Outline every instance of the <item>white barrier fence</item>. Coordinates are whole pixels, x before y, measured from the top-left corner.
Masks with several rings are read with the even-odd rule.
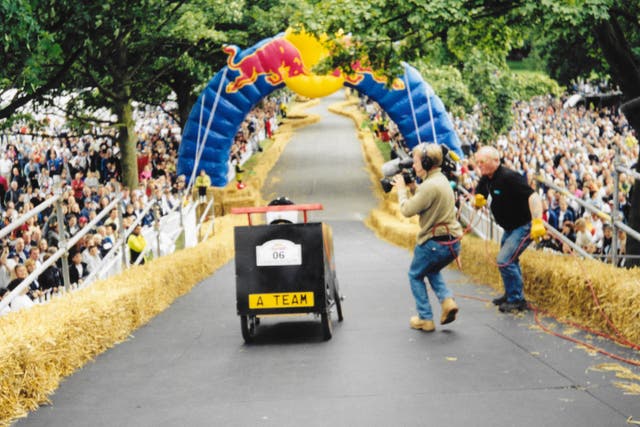
[[[142,227],[142,234],[146,242],[145,250],[136,260],[130,260],[130,253],[127,243],[127,239],[133,230],[152,209],[156,209],[156,213],[160,211],[156,200],[150,200],[133,222],[119,237],[112,247],[102,258],[97,268],[80,283],[74,284],[70,283],[68,258],[69,252],[84,236],[101,223],[104,218],[114,209],[118,209],[118,230],[123,230],[123,220],[120,208],[123,199],[118,195],[109,205],[99,212],[95,218],[75,234],[68,237],[64,230],[64,217],[62,213],[62,203],[60,195],[56,195],[24,215],[0,231],[0,239],[7,236],[30,218],[54,204],[60,238],[58,250],[54,253],[0,301],[0,313],[4,312],[17,297],[27,292],[30,286],[44,271],[55,263],[60,264],[64,285],[59,289],[61,294],[85,287],[98,280],[107,278],[123,271],[130,265],[139,263],[147,257],[162,257],[182,248],[195,246],[198,242],[200,228],[212,211],[213,199],[207,204],[201,217],[197,217],[196,212],[199,202],[181,203],[166,215],[156,218],[153,225]],[[57,295],[48,291],[35,302],[42,303]]]

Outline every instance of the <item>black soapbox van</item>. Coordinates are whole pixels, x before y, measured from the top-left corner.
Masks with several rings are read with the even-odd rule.
[[[335,307],[339,322],[343,320],[340,294],[336,275],[331,228],[322,222],[312,223],[307,221],[307,211],[322,210],[322,204],[285,204],[273,203],[285,198],[281,198],[271,202],[269,206],[233,208],[231,212],[235,214],[247,214],[249,226],[236,226],[234,230],[237,312],[240,317],[242,335],[247,344],[254,340],[262,317],[278,315],[305,314],[311,313],[320,316],[324,340],[329,340],[332,336],[331,313]],[[265,214],[266,225],[253,225],[251,214]],[[304,218],[303,222],[296,222],[301,212]]]

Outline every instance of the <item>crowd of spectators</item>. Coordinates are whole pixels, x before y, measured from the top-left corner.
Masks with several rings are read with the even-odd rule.
[[[507,133],[498,137],[494,143],[501,153],[503,165],[523,173],[544,199],[544,219],[587,252],[606,259],[610,256],[612,237],[611,214],[617,210],[625,222],[628,218],[630,206],[629,198],[634,178],[622,172],[618,177],[618,195],[615,201],[614,162],[631,170],[638,158],[638,141],[623,115],[615,107],[596,107],[588,105],[565,107],[562,99],[547,96],[535,98],[528,102],[518,102],[513,105],[514,123]],[[473,155],[479,146],[478,133],[481,110],[464,118],[456,117],[452,118],[466,157],[462,159],[458,184],[471,193],[479,178],[473,165]],[[365,99],[361,105],[368,114],[374,131],[381,140],[390,142],[392,152],[401,149],[407,150],[395,124],[389,120],[376,104]],[[568,253],[570,248],[548,235],[537,247]],[[626,239],[626,232],[617,230],[618,253],[623,255]],[[584,202],[602,213],[595,215],[576,200]],[[537,180],[539,176],[553,185],[545,185]],[[569,196],[553,189],[554,186],[564,189]]]
[[[504,165],[522,172],[543,197],[545,220],[588,253],[600,256],[607,260],[611,253],[611,237],[605,235],[614,232],[611,228],[611,215],[617,210],[622,221],[627,222],[630,206],[629,197],[634,178],[624,173],[619,173],[617,199],[615,193],[614,165],[618,164],[631,170],[638,158],[638,141],[623,115],[612,107],[597,108],[590,106],[564,107],[561,98],[541,97],[528,102],[519,102],[514,107],[514,124],[510,131],[497,139],[496,145],[501,151]],[[569,253],[569,247],[549,237],[538,246]],[[462,175],[464,186],[471,190],[475,177],[469,166]],[[618,252],[624,254],[626,234],[618,230]],[[585,208],[583,204],[589,205],[601,213],[596,213]],[[565,189],[566,193],[554,190],[554,186]],[[535,176],[541,176],[544,181],[540,185]],[[545,181],[555,185],[544,185]]]
[[[0,136],[0,213],[3,228],[55,194],[60,194],[64,223],[59,227],[54,205],[45,209],[0,241],[0,298],[20,284],[22,280],[56,252],[62,240],[74,235],[88,224],[120,194],[123,201],[85,235],[69,252],[71,284],[76,287],[90,274],[100,268],[101,260],[114,246],[123,231],[128,229],[138,218],[142,227],[151,226],[158,217],[167,214],[182,202],[189,177],[176,175],[176,168],[181,130],[174,119],[163,108],[140,105],[135,112],[137,143],[137,161],[139,184],[138,188],[126,188],[121,185],[120,151],[113,134],[101,137],[85,136],[79,137],[69,136],[62,119],[46,118],[45,128],[41,133],[57,137],[32,136],[24,125],[14,132]],[[248,115],[242,124],[233,145],[230,162],[234,172],[256,151],[261,151],[260,143],[271,136],[278,124],[277,118],[282,102],[289,102],[284,93],[276,97],[267,98]],[[60,262],[43,271],[24,294],[12,301],[11,308],[15,310],[29,305],[61,290],[63,285]],[[144,212],[144,208],[152,201],[159,207]],[[123,217],[121,224],[118,209]]]
[[[254,153],[262,151],[261,143],[266,139],[272,138],[273,134],[277,129],[282,118],[286,117],[287,106],[290,101],[289,94],[283,90],[278,98],[267,98],[260,108],[252,110],[247,116],[241,125],[239,130],[235,137],[230,153],[229,181],[235,178],[237,188],[242,189],[246,187],[243,181],[243,171],[242,166],[246,161]]]

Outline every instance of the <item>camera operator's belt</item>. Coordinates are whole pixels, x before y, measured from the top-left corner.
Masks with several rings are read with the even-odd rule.
[[[449,235],[442,235],[438,236],[435,236],[428,240],[433,240],[439,242],[445,242],[455,240],[455,239],[453,236]]]

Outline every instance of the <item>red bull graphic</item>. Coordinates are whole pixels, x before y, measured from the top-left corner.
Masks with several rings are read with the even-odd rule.
[[[232,46],[225,46],[223,50],[228,54],[227,65],[212,78],[192,109],[184,129],[178,155],[177,173],[189,176],[196,170],[204,169],[211,178],[212,185],[219,187],[225,186],[229,178],[229,155],[232,144],[244,118],[257,103],[274,91],[286,85],[291,90],[305,97],[323,97],[346,85],[367,96],[379,105],[397,125],[409,148],[421,142],[437,142],[445,145],[463,158],[459,140],[443,104],[417,70],[407,64],[403,75],[395,79],[391,87],[387,87],[387,79],[376,73],[367,63],[365,58],[352,64],[353,74],[346,76],[338,70],[328,75],[315,75],[311,70],[325,55],[321,42],[314,41],[311,35],[281,33],[245,50]]]
[[[356,86],[364,80],[367,75],[371,77],[374,82],[382,84],[386,84],[388,80],[385,76],[379,76],[371,67],[362,65],[361,61],[358,60],[351,64],[351,68],[356,73],[344,77],[346,82]],[[404,82],[400,78],[395,78],[392,84],[392,88],[395,90],[404,90],[405,86]]]
[[[283,37],[271,40],[236,62],[239,48],[235,46],[224,46],[223,51],[229,55],[227,62],[229,68],[240,73],[234,80],[226,86],[226,93],[235,93],[247,85],[254,84],[260,76],[265,76],[267,82],[274,86],[284,82],[284,77],[293,77],[308,74],[303,62],[301,54],[295,46]]]

